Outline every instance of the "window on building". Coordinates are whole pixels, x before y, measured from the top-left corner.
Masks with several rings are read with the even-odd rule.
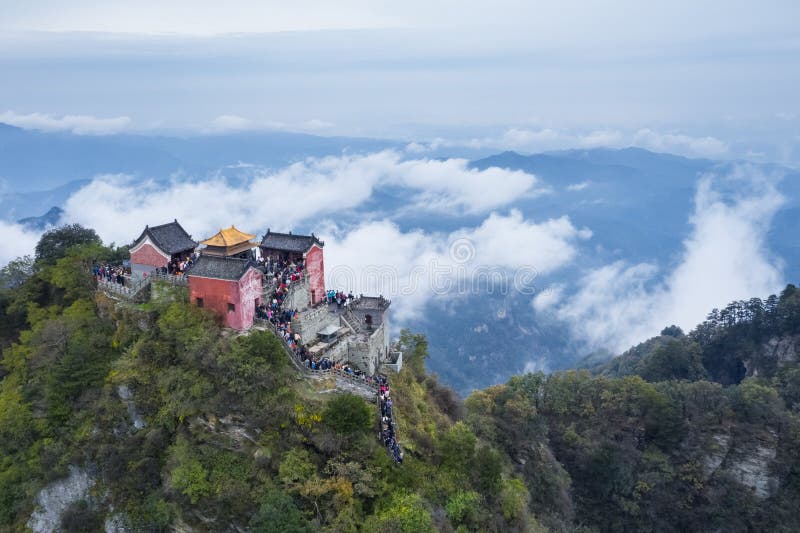
[[[201,308],[204,307],[204,302],[203,298],[198,297],[197,299],[196,297],[196,303],[197,307]]]
[[[235,312],[235,304],[231,303],[229,303],[227,304],[228,310],[228,312]]]

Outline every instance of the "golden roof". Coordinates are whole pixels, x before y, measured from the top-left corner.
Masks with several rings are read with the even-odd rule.
[[[233,225],[230,228],[222,229],[215,235],[206,240],[202,241],[202,243],[208,246],[229,247],[246,242],[256,237],[255,235],[243,232],[239,230]]]

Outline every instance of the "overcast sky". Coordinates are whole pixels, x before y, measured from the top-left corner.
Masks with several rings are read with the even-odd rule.
[[[25,127],[66,128],[75,115],[101,123],[80,132],[141,131],[205,132],[250,129],[285,129],[320,133],[381,136],[532,151],[568,146],[635,145],[693,155],[748,158],[796,164],[800,157],[800,112],[797,95],[800,88],[800,3],[793,1],[571,1],[370,1],[308,2],[178,0],[169,2],[0,1],[0,119]]]

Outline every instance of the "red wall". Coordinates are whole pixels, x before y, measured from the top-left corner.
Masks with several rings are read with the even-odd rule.
[[[324,268],[323,249],[315,245],[306,253],[305,260],[305,265],[306,275],[309,281],[309,288],[312,293],[312,305],[320,302],[325,299],[325,283]]]
[[[203,299],[204,307],[215,312],[222,317],[225,326],[239,330],[248,329],[253,325],[256,302],[260,303],[262,295],[262,273],[254,269],[250,269],[239,281],[234,281],[197,277],[189,275],[189,282],[190,302],[195,304],[198,297]],[[236,307],[232,313],[228,310],[228,303],[233,303]]]
[[[152,245],[145,243],[135,252],[131,254],[131,262],[136,264],[152,266],[158,268],[167,266],[169,260],[156,250]]]

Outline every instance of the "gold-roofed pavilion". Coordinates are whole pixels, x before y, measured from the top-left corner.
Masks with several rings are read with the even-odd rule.
[[[233,225],[229,228],[222,229],[216,234],[200,243],[206,246],[202,251],[203,254],[214,256],[227,257],[238,255],[248,251],[257,246],[257,244],[250,241],[256,237],[254,234],[244,233]]]

